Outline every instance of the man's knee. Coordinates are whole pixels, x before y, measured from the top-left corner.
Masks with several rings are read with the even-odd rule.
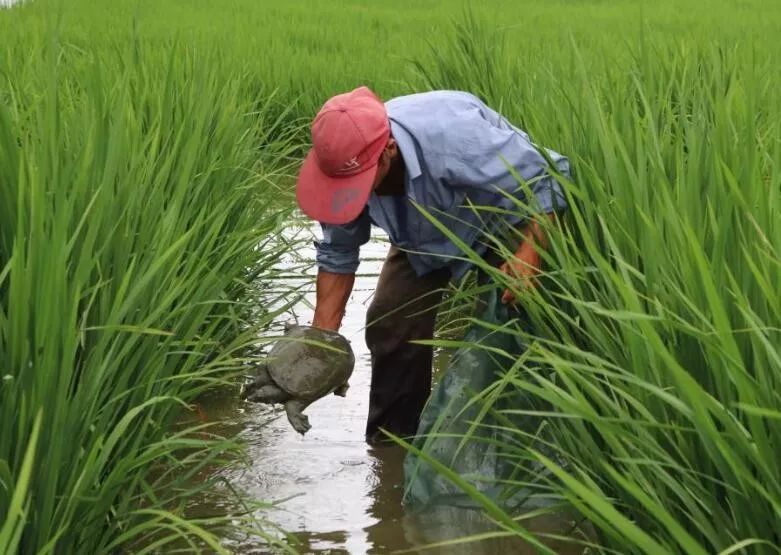
[[[392,305],[373,303],[367,311],[365,337],[367,346],[373,355],[382,354],[391,352],[413,339],[431,339],[433,335],[436,312],[436,306],[415,310],[406,309],[400,304]]]
[[[394,308],[381,303],[377,303],[375,299],[368,309],[366,315],[366,321],[365,336],[366,344],[372,354],[376,354],[381,351],[386,352],[392,351],[398,343],[404,339],[404,323],[398,317],[398,313],[393,312]]]

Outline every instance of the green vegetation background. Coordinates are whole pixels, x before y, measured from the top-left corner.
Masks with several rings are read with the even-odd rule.
[[[24,50],[51,33],[53,21],[74,56],[79,52],[109,56],[136,40],[162,50],[175,49],[181,52],[200,50],[219,53],[220,62],[209,69],[244,80],[260,94],[276,89],[283,103],[297,102],[296,115],[311,116],[327,97],[365,83],[385,98],[414,91],[410,76],[411,61],[432,60],[432,51],[444,57],[456,55],[444,40],[453,33],[452,21],[468,9],[489,29],[488,36],[506,35],[508,45],[505,54],[516,67],[513,77],[518,87],[528,87],[543,98],[549,71],[558,83],[574,85],[572,41],[579,45],[586,68],[600,76],[611,67],[627,69],[629,49],[635,49],[641,39],[671,43],[714,42],[725,45],[745,44],[762,51],[779,52],[777,37],[781,27],[781,5],[771,0],[662,0],[654,3],[637,0],[554,0],[542,2],[503,0],[469,3],[446,0],[403,0],[392,2],[301,0],[289,2],[263,0],[183,1],[120,0],[111,2],[74,1],[65,3],[47,0],[0,12],[4,46],[15,45],[23,50],[7,52],[24,58]]]

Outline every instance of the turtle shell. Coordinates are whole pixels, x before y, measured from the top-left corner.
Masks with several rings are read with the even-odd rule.
[[[355,360],[349,341],[337,332],[306,326],[292,326],[281,340],[277,341],[268,354],[269,358],[268,370],[275,383],[294,397],[306,400],[314,400],[327,395],[346,382],[352,374]]]

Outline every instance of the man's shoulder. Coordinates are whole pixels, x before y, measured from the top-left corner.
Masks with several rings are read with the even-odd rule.
[[[386,103],[389,118],[396,125],[400,125],[416,142],[420,153],[425,156],[448,151],[450,143],[459,141],[461,127],[469,125],[469,121],[474,115],[483,111],[483,104],[476,96],[462,91],[438,90],[394,98]]]
[[[433,116],[440,112],[447,111],[464,107],[483,104],[476,96],[468,92],[455,90],[435,90],[401,96],[388,100],[385,104],[390,117],[402,117],[406,115]]]

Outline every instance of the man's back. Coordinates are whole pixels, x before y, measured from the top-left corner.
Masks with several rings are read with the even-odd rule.
[[[525,217],[516,201],[528,202],[514,174],[525,180],[539,180],[529,186],[536,196],[542,211],[551,211],[553,207],[564,208],[566,204],[556,181],[545,176],[547,164],[525,132],[515,127],[472,94],[458,91],[433,91],[394,98],[385,103],[392,135],[396,141],[406,169],[403,198],[371,194],[365,211],[354,222],[341,226],[323,225],[324,240],[318,243],[318,261],[324,269],[345,273],[347,265],[337,266],[331,260],[349,260],[351,266],[357,266],[359,245],[367,241],[371,222],[385,230],[393,244],[409,251],[410,262],[419,275],[445,267],[457,278],[469,268],[468,263],[456,259],[464,254],[416,205],[438,219],[463,242],[481,252],[485,249],[478,239],[481,234],[501,232],[503,227],[516,225]],[[548,151],[562,172],[568,169],[566,158],[554,152]],[[491,206],[492,214],[482,213],[469,206]],[[339,256],[329,257],[331,249],[339,250]],[[497,217],[497,210],[506,212]]]

